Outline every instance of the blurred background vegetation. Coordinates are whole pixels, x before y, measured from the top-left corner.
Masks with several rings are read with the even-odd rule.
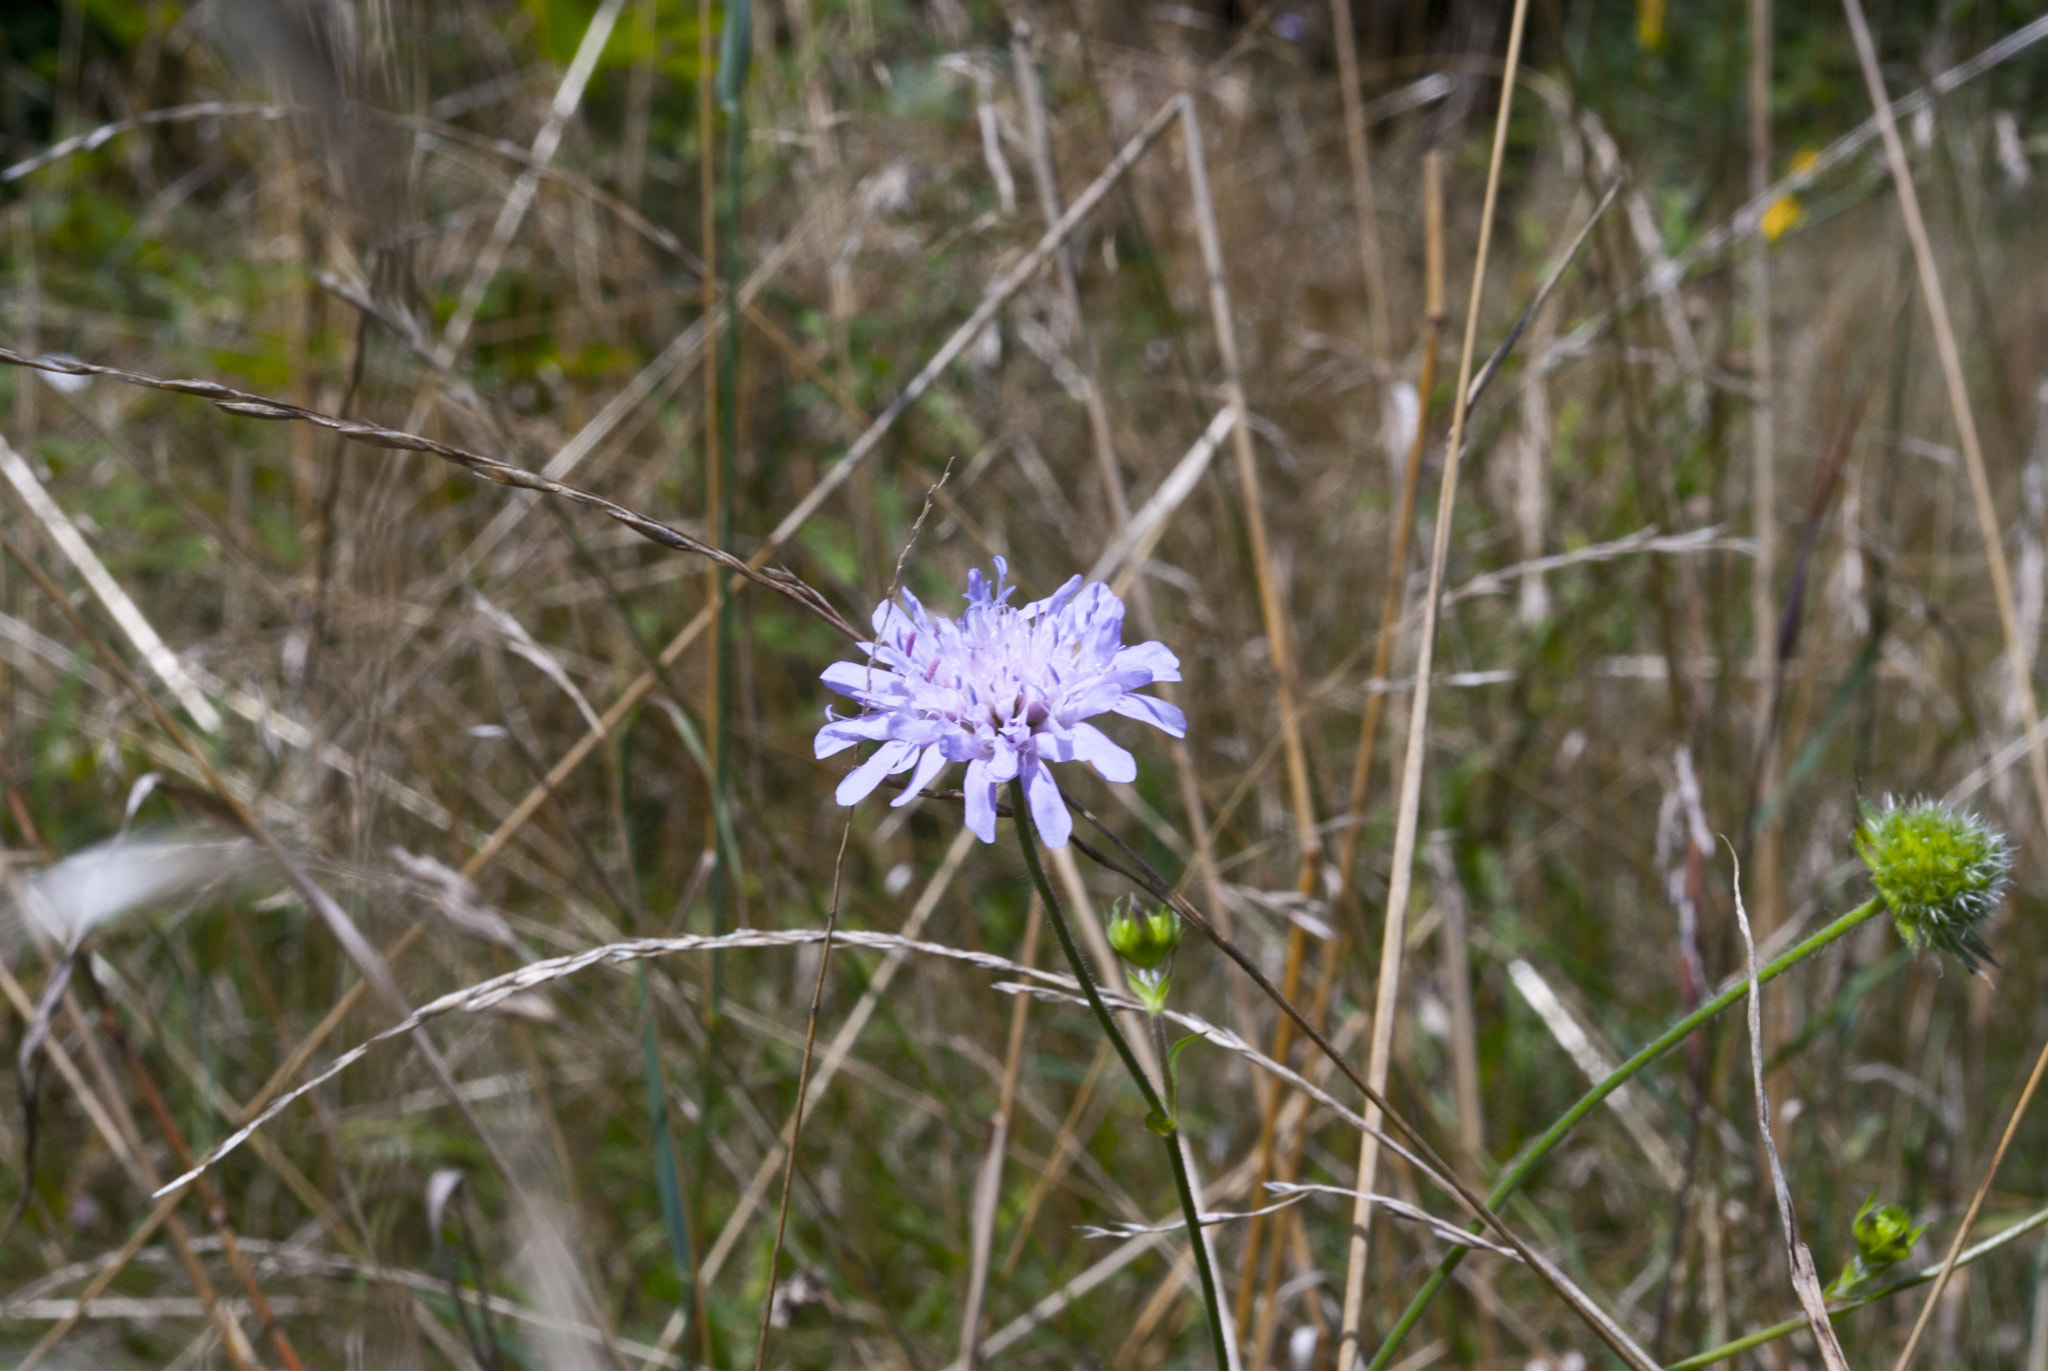
[[[957,806],[923,802],[840,811],[811,745],[839,635],[758,587],[732,597],[729,632],[687,636],[713,592],[706,565],[576,507],[473,479],[448,464],[114,380],[0,367],[0,432],[16,457],[0,499],[0,837],[13,1075],[0,1088],[0,1200],[23,1211],[0,1253],[0,1356],[67,1366],[751,1366],[772,1292],[770,1366],[943,1368],[956,1360],[977,1279],[986,1365],[1200,1366],[1208,1346],[1175,1239],[1090,1239],[1079,1225],[1169,1219],[1174,1199],[1130,1090],[1071,1004],[1022,1006],[984,968],[847,947],[831,953],[780,1268],[769,1263],[819,946],[670,956],[585,972],[430,1027],[461,1108],[421,1049],[393,1043],[287,1110],[165,1221],[148,1191],[240,1124],[249,1101],[396,1021],[294,880],[237,847],[150,902],[85,921],[72,984],[35,1009],[67,949],[19,903],[39,872],[119,833],[216,844],[257,820],[378,948],[414,1004],[534,960],[634,937],[842,924],[1029,961],[1030,891],[1011,848],[961,847]],[[11,0],[0,14],[0,346],[237,389],[499,456],[750,556],[1046,230],[1168,100],[1194,93],[1257,467],[1263,530],[1226,442],[1137,559],[1128,639],[1161,638],[1182,657],[1187,748],[1138,737],[1139,781],[1070,789],[1213,914],[1363,1062],[1372,1014],[1415,637],[1410,613],[1372,676],[1410,435],[1427,421],[1412,549],[1391,587],[1404,612],[1420,601],[1510,15],[1493,1],[754,0],[743,40],[725,1]],[[1780,1148],[1824,1281],[1851,1257],[1850,1221],[1872,1191],[1933,1225],[1914,1260],[1939,1258],[2048,1032],[2042,831],[2006,634],[2035,659],[2048,583],[2048,49],[2019,0],[1875,1],[1868,11],[1894,101],[1991,49],[1996,60],[1900,116],[1985,449],[2016,614],[2003,626],[1917,276],[1843,12],[1818,0],[1769,0],[1768,142],[1753,140],[1747,0],[1532,0],[1476,346],[1496,348],[1598,209],[1592,232],[1474,410],[1451,542],[1391,1094],[1477,1182],[1740,962],[1725,834],[1761,935],[1785,939],[1868,895],[1849,855],[1859,796],[1954,793],[2013,835],[2021,858],[1986,976],[1906,951],[1880,920],[1792,975],[1765,1003]],[[935,610],[998,554],[1033,597],[1090,568],[1229,404],[1184,135],[1169,128],[773,556],[859,625],[900,575]],[[1730,1018],[1582,1127],[1506,1213],[1667,1363],[1797,1313],[1756,1134],[1741,1024]],[[1183,1108],[1215,1210],[1258,1209],[1265,1174],[1350,1186],[1356,1129],[1220,1050],[1184,1055]],[[1350,1202],[1325,1196],[1215,1238],[1251,1366],[1334,1367]],[[1400,1366],[1582,1367],[1609,1355],[1519,1267],[1478,1256],[1406,1346]],[[2033,1236],[1958,1274],[1921,1362],[2048,1371],[2048,1248]],[[1278,1015],[1192,938],[1179,956],[1173,1003],[1270,1048]],[[1367,1349],[1443,1250],[1424,1228],[1375,1222]],[[2045,1203],[2048,1124],[2024,1120],[1977,1228],[1990,1234]],[[1449,327],[1427,325],[1424,163],[1441,157]],[[1855,1364],[1891,1358],[1918,1307],[1909,1294],[1842,1320]],[[1351,154],[1336,14],[1352,22],[1370,196]],[[1363,809],[1350,812],[1353,761],[1373,699],[1386,702]],[[1064,890],[1083,915],[1128,887],[1076,866]],[[1396,1165],[1381,1188],[1457,1220],[1457,1209]],[[1812,1361],[1804,1334],[1745,1356],[1773,1369]],[[1282,691],[1299,700],[1302,788],[1283,745]],[[195,737],[182,748],[120,667]],[[1355,1103],[1295,1042],[1293,1064]],[[121,603],[173,654],[155,663]]]

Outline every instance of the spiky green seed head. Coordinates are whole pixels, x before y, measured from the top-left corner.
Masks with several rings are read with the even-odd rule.
[[[1903,938],[1917,950],[1936,949],[1952,953],[1971,971],[1993,959],[1977,928],[2001,903],[2012,865],[2012,851],[2004,836],[1967,811],[1937,800],[1924,799],[1902,802],[1888,797],[1878,806],[1865,801],[1854,845]]]
[[[1860,1209],[1853,1222],[1853,1233],[1860,1259],[1866,1271],[1873,1273],[1895,1264],[1907,1256],[1927,1225],[1915,1225],[1905,1209],[1895,1204],[1878,1206],[1874,1192]]]
[[[1183,932],[1179,915],[1164,906],[1145,912],[1133,901],[1119,900],[1112,910],[1108,928],[1108,940],[1118,956],[1133,968],[1148,971],[1161,967],[1170,959],[1180,943]]]

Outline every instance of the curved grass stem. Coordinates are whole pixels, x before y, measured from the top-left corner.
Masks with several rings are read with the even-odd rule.
[[[1683,1042],[1690,1034],[1747,996],[1748,980],[1738,980],[1680,1020],[1597,1083],[1524,1150],[1502,1175],[1487,1197],[1488,1208],[1497,1210],[1583,1118],[1628,1080]],[[1468,1249],[1453,1246],[1412,1299],[1370,1363],[1366,1371],[1383,1371],[1450,1277]],[[1862,924],[1884,906],[1874,896],[1768,963],[1757,974],[1758,984],[1769,982]]]
[[[1011,782],[1012,809],[1024,859],[1058,942],[1101,1027],[1146,1101],[1149,1112],[1147,1125],[1164,1121],[1159,1131],[1169,1159],[1178,1198],[1186,1220],[1207,1315],[1216,1366],[1221,1371],[1230,1366],[1216,1284],[1203,1233],[1199,1205],[1183,1155],[1178,1123],[1142,1066],[1096,987],[1042,866],[1027,798],[1020,778]]]

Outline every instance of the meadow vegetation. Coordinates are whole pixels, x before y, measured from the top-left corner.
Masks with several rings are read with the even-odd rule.
[[[2048,1368],[2048,1105],[2032,1099],[2048,1034],[2048,735],[2037,701],[2048,548],[2048,22],[2021,0],[1326,0],[448,0],[36,0],[0,14],[0,1014],[0,1362],[57,1367],[845,1368],[1798,1366]],[[1050,800],[1025,768],[846,777],[876,746],[822,727],[886,704],[857,642],[945,615],[1001,564],[1024,605],[1083,575],[1122,599],[1121,645],[1169,650],[1105,697]],[[1094,590],[1031,621],[1082,640],[1109,612]]]

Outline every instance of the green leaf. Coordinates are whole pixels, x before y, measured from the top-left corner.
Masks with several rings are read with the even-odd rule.
[[[664,1074],[661,1067],[647,971],[643,964],[638,975],[643,1018],[642,1048],[646,1104],[653,1143],[655,1176],[660,1212],[675,1272],[681,1286],[681,1309],[686,1323],[693,1313],[693,1251],[684,1211],[677,1159],[667,1104]]]

